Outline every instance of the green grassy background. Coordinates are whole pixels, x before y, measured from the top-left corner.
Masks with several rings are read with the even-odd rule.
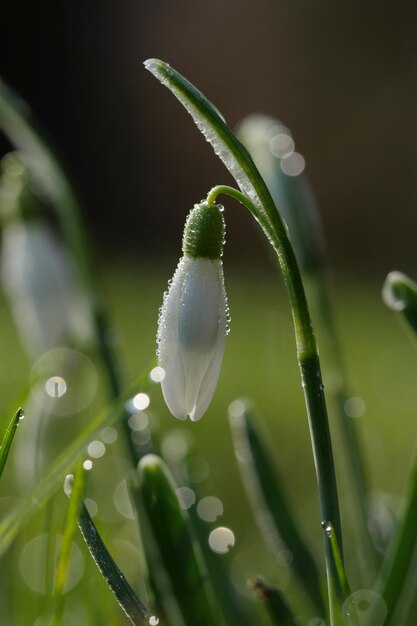
[[[300,522],[320,559],[322,537],[308,430],[298,373],[290,311],[279,274],[271,266],[258,269],[226,262],[225,275],[232,321],[220,381],[211,406],[202,420],[194,424],[176,421],[163,404],[159,387],[152,387],[149,412],[159,423],[158,437],[162,439],[176,431],[185,436],[190,448],[190,455],[206,459],[210,469],[209,477],[198,486],[201,495],[216,495],[224,503],[224,515],[214,524],[207,524],[208,533],[216,525],[228,526],[235,533],[236,543],[224,560],[230,568],[237,587],[245,594],[245,575],[259,573],[296,597],[287,566],[278,567],[261,541],[241,483],[233,453],[227,410],[231,401],[242,396],[250,398],[269,434],[277,466],[288,488],[289,497]],[[403,493],[416,439],[417,353],[413,344],[391,312],[382,303],[380,293],[384,276],[376,276],[365,281],[342,273],[334,275],[332,299],[347,369],[351,394],[362,398],[367,406],[364,415],[357,418],[373,491],[399,495]],[[148,366],[154,355],[157,314],[168,279],[175,269],[175,259],[140,262],[136,259],[107,263],[103,266],[103,277],[118,357],[127,383]],[[138,545],[136,521],[122,518],[115,510],[112,499],[115,486],[126,476],[123,445],[118,441],[103,458],[95,461],[87,494],[99,504],[96,520],[134,587],[144,593],[139,564],[139,553],[131,550]],[[0,594],[1,623],[19,626],[34,624],[47,605],[47,600],[27,587],[21,577],[20,557],[25,543],[48,527],[42,511],[25,531],[2,562],[0,573],[5,583]],[[68,624],[98,623],[105,616],[108,624],[125,624],[124,619],[109,593],[105,589],[79,540],[85,564],[85,573],[81,582],[68,593]],[[4,429],[19,392],[27,382],[31,369],[21,349],[4,298],[0,302],[0,323],[2,330],[2,358],[0,362],[0,386],[1,424]],[[332,421],[332,404],[330,396],[328,401],[333,433],[344,524],[347,530],[351,526],[348,486],[339,449],[338,433]],[[15,484],[13,451],[1,485],[0,510],[4,512],[16,496],[24,497],[25,486]],[[100,397],[75,419],[54,417],[65,443],[92,415],[103,399],[103,388]],[[58,533],[65,513],[66,499],[60,494],[55,498],[48,522]],[[348,562],[354,571],[356,558],[350,532],[346,532]],[[326,353],[321,352],[325,386],[331,396],[331,376],[326,370]],[[87,617],[83,612],[83,601],[91,605],[91,592],[98,600]],[[393,498],[394,506],[399,507],[400,499]]]

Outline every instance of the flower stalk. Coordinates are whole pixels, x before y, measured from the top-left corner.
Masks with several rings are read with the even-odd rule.
[[[248,152],[228,127],[225,121],[205,96],[184,77],[166,63],[157,59],[150,59],[145,62],[145,67],[176,96],[193,118],[195,123],[236,181],[243,195],[239,199],[252,213],[263,229],[269,241],[276,251],[291,305],[295,333],[297,353],[310,430],[317,480],[322,519],[331,523],[335,531],[338,545],[343,546],[336,479],[327,411],[318,352],[300,271],[282,219],[267,187]],[[327,571],[336,575],[336,568],[330,547],[325,544]],[[224,193],[226,188],[222,186],[218,192],[212,191],[209,200],[214,202],[219,192]]]

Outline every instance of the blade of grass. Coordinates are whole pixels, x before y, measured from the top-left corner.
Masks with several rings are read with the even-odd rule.
[[[335,565],[334,571],[337,571],[337,577],[335,581],[335,586],[339,602],[343,603],[347,597],[351,594],[344,567],[341,557],[340,547],[338,546],[336,534],[330,522],[323,521],[322,526],[326,540],[329,542]]]
[[[15,414],[12,418],[5,432],[2,443],[0,447],[0,478],[3,472],[16,431],[19,424],[20,420],[24,418],[24,414],[23,409],[19,408]]]
[[[78,522],[79,528],[91,555],[95,562],[99,570],[123,611],[131,623],[135,626],[141,626],[146,623],[146,618],[148,613],[146,608],[127,581],[124,575],[111,556],[95,526],[84,504],[82,504]]]
[[[322,526],[325,538],[329,545],[333,560],[334,566],[329,574],[330,581],[329,592],[330,622],[331,626],[344,626],[344,619],[342,613],[342,608],[346,600],[351,596],[351,592],[341,556],[340,548],[337,542],[337,538],[331,523],[323,521]],[[356,612],[356,607],[352,607],[349,613],[349,626],[360,626],[360,622]]]
[[[322,519],[331,520],[342,547],[342,536],[336,479],[328,420],[318,352],[301,276],[294,253],[288,238],[285,226],[266,186],[247,151],[229,129],[224,120],[202,93],[165,62],[155,59],[151,59],[145,62],[145,67],[177,97],[193,118],[197,126],[235,179],[242,191],[238,200],[252,213],[263,229],[269,241],[276,251],[287,289],[292,311],[299,366],[309,422],[316,472]],[[238,192],[225,186],[213,188],[207,197],[207,202],[212,204],[220,193],[228,193],[236,199]],[[332,567],[331,553],[326,548],[326,558],[330,567]]]
[[[195,540],[187,514],[181,508],[175,492],[176,488],[171,474],[163,461],[155,455],[148,455],[141,460],[138,467],[139,495],[142,506],[158,551],[159,566],[164,572],[182,615],[185,624],[197,624],[201,626],[218,626],[222,621],[218,612],[213,591],[198,544]],[[164,607],[164,589],[158,589],[159,600]],[[154,562],[148,564],[149,568],[157,568],[158,564]],[[181,563],[181,571],[178,570]]]
[[[77,530],[78,520],[85,491],[86,483],[86,472],[81,461],[79,461],[76,469],[74,475],[67,475],[63,486],[70,498],[69,504],[66,515],[64,529],[60,546],[60,551],[55,576],[53,593],[54,615],[52,626],[60,626],[64,607],[64,590],[69,570],[73,541]],[[73,481],[73,487],[68,486],[69,481]]]
[[[230,416],[234,447],[245,487],[254,513],[266,542],[276,554],[277,548],[276,532],[292,555],[291,566],[313,605],[321,616],[325,616],[325,607],[321,593],[320,578],[320,573],[314,558],[300,531],[291,511],[278,473],[272,462],[271,457],[255,423],[252,413],[247,404],[242,401],[242,411],[240,415]]]
[[[238,595],[231,581],[229,573],[222,559],[222,555],[215,554],[209,546],[207,528],[207,524],[203,522],[197,513],[195,506],[189,509],[189,516],[202,551],[203,555],[219,606],[229,626],[251,626],[253,623],[253,618],[250,614],[245,602]]]

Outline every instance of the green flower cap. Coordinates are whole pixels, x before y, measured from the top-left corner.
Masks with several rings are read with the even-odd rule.
[[[225,223],[223,215],[223,208],[221,205],[213,204],[209,206],[206,201],[199,204],[196,204],[189,214],[185,223],[182,246],[183,254],[188,257],[217,259],[221,257],[225,238]]]

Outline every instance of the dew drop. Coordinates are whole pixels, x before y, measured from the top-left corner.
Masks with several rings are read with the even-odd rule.
[[[152,369],[149,375],[150,380],[155,383],[161,383],[165,378],[165,371],[162,367],[158,366]]]
[[[66,393],[67,389],[67,385],[66,380],[59,376],[52,376],[46,381],[45,386],[45,390],[48,395],[53,398],[60,398]]]
[[[369,626],[370,622],[374,626],[382,626],[387,612],[387,607],[382,597],[376,592],[369,590],[358,590],[351,595],[343,604],[343,618],[345,626]]]
[[[176,490],[176,494],[179,500],[181,508],[185,510],[190,508],[196,501],[196,497],[194,492],[191,488],[184,486],[186,487],[181,487]]]
[[[72,474],[68,474],[65,478],[64,482],[63,487],[65,494],[69,497],[71,496],[73,487],[74,479],[74,475]]]
[[[150,399],[148,395],[145,393],[139,393],[134,396],[132,402],[134,406],[137,410],[144,410],[148,407],[150,403]]]
[[[302,173],[305,168],[305,161],[304,157],[300,154],[296,152],[292,152],[284,157],[281,161],[280,164],[282,171],[289,176],[297,176]]]
[[[228,410],[230,416],[236,418],[243,416],[245,412],[246,408],[245,403],[241,400],[235,400],[230,403]]]
[[[159,618],[158,618],[155,616],[151,616],[149,620],[149,622],[150,626],[157,626],[159,623]]]
[[[211,549],[215,552],[219,554],[226,554],[235,544],[235,536],[232,530],[228,528],[224,527],[218,527],[211,532],[209,536],[209,545]]]
[[[224,509],[223,504],[219,498],[211,496],[207,496],[200,500],[197,506],[197,512],[200,518],[208,522],[212,522],[217,520],[223,513]]]
[[[88,452],[88,453],[93,459],[97,459],[102,457],[105,454],[106,448],[104,444],[100,441],[96,440],[89,444],[87,448]]]
[[[100,437],[103,442],[107,444],[110,444],[115,443],[118,437],[118,434],[116,429],[112,427],[106,427],[100,432]]]

